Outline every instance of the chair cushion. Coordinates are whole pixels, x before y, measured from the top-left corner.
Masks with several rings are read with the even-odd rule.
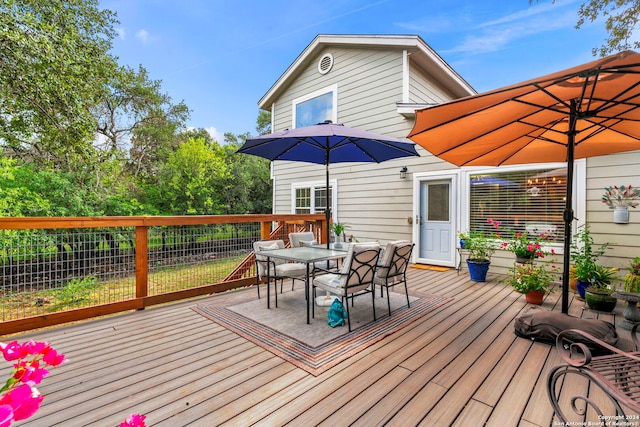
[[[277,241],[273,243],[269,244],[259,244],[258,246],[258,250],[261,251],[267,251],[272,250],[281,249]],[[275,265],[279,265],[285,263],[285,260],[275,258],[271,260]],[[259,256],[258,260],[262,261],[266,261],[267,257],[263,256]]]
[[[388,242],[382,253],[381,253],[376,272],[376,279],[382,283],[384,283],[384,279],[386,278],[389,273],[389,268],[391,264],[394,253],[394,249],[398,246],[402,246],[406,244],[411,244],[411,242],[407,240],[397,240]]]
[[[297,277],[302,278],[306,277],[306,265],[301,263],[284,263],[276,266],[275,273],[277,277],[283,276],[290,277]]]
[[[315,237],[313,232],[292,232],[294,233],[289,233],[289,238],[291,246],[292,247],[296,247],[303,246],[299,243],[302,241],[310,241],[315,240]]]
[[[318,245],[318,244],[317,240],[313,239],[315,240],[308,240],[310,241],[304,240],[299,241],[299,245],[302,247],[308,246],[306,247],[313,246]]]

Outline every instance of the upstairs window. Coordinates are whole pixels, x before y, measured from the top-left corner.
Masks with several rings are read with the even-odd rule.
[[[317,124],[329,120],[337,124],[337,85],[333,85],[302,97],[294,99],[292,107],[293,111],[293,127],[298,128]]]
[[[469,207],[470,229],[474,231],[484,230],[489,233],[494,233],[493,225],[487,223],[487,218],[502,222],[500,227],[509,233],[525,232],[535,235],[548,232],[555,242],[562,242],[564,234],[563,210],[565,206],[567,168],[547,169],[523,170],[504,172],[494,172],[486,174],[470,174],[470,203]]]

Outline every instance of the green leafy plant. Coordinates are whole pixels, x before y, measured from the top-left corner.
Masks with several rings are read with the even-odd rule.
[[[90,296],[97,282],[97,278],[93,276],[87,276],[81,279],[75,278],[71,280],[62,288],[55,291],[55,295],[60,301],[62,305],[73,305],[90,300]]]
[[[623,281],[624,291],[629,292],[640,293],[640,257],[635,257],[628,263],[628,273],[624,277]]]
[[[465,249],[469,249],[469,255],[468,260],[476,262],[483,262],[490,261],[493,254],[500,244],[498,239],[500,238],[500,222],[488,218],[487,223],[492,225],[496,231],[493,233],[489,233],[482,230],[478,231],[472,231],[465,235]],[[462,238],[462,232],[458,235]]]
[[[350,229],[351,227],[346,224],[343,224],[335,222],[331,224],[331,230],[338,236],[342,236],[345,231]]]
[[[593,283],[594,279],[594,275],[596,271],[600,267],[597,262],[598,258],[604,254],[612,243],[606,242],[598,246],[597,249],[591,234],[588,225],[584,225],[579,227],[577,232],[574,236],[571,246],[571,259],[574,264],[573,276],[580,281]]]
[[[534,264],[522,263],[517,263],[511,270],[513,274],[506,281],[516,290],[525,294],[534,291],[548,292],[552,288],[552,283],[557,277],[556,267],[547,263]]]
[[[611,283],[617,279],[616,275],[617,269],[606,267],[600,264],[596,264],[593,269],[590,283],[592,284],[587,289],[587,290],[594,293],[609,295],[617,290]]]

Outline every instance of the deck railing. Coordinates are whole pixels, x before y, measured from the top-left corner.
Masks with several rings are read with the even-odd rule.
[[[292,215],[242,215],[220,216],[27,218],[0,218],[0,336],[13,333],[130,310],[139,310],[149,306],[256,284],[252,248],[253,241],[274,238],[286,240],[289,232],[298,230],[313,231],[321,242],[327,229],[324,214]]]

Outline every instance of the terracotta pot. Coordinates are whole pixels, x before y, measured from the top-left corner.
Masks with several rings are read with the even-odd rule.
[[[525,294],[525,296],[526,302],[531,304],[540,305],[542,304],[544,297],[545,293],[542,291],[531,291]]]

